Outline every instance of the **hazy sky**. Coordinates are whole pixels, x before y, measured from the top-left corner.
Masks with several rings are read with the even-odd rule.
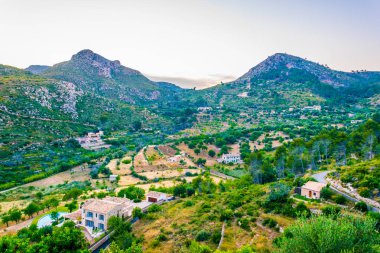
[[[71,55],[83,49],[87,48],[112,60],[120,60],[123,65],[139,70],[154,80],[165,80],[177,83],[183,86],[196,86],[200,87],[233,80],[267,57],[277,52],[283,52],[307,58],[320,63],[327,64],[332,68],[349,71],[355,69],[380,70],[380,0],[265,0],[260,1],[236,0],[137,0],[133,1],[125,0],[0,0],[0,63],[24,68],[31,64],[43,64],[50,65],[70,59]]]

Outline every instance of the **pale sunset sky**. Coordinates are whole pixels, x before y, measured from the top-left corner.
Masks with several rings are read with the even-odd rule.
[[[347,71],[364,69],[369,70],[380,70],[380,1],[376,0],[276,0],[187,0],[49,0],[0,0],[0,63],[24,68],[32,64],[49,65],[69,60],[72,55],[83,49],[89,49],[111,60],[120,60],[123,65],[136,69],[155,81],[169,81],[184,87],[204,87],[233,80],[242,75],[251,68],[271,55],[278,52],[291,54],[325,64],[334,69]]]

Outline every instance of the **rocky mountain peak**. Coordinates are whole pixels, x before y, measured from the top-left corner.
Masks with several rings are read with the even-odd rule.
[[[345,86],[352,78],[349,73],[337,71],[332,70],[325,65],[323,65],[295,56],[283,53],[276,53],[249,70],[248,72],[235,81],[241,82],[242,81],[248,81],[254,78],[256,78],[264,74],[269,73],[274,71],[280,73],[284,77],[288,76],[292,69],[300,71],[305,73],[309,73],[315,76],[322,82],[336,87],[341,86]]]
[[[93,50],[85,49],[80,51],[76,54],[72,56],[71,61],[76,63],[82,68],[92,67],[98,69],[98,75],[108,78],[113,78],[112,73],[119,73],[121,72],[127,75],[140,75],[140,72],[126,67],[122,66],[119,60],[115,60],[113,61],[109,60],[98,54],[93,52]]]

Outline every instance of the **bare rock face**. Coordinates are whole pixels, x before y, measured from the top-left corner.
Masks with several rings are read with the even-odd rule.
[[[76,106],[79,97],[83,95],[83,91],[77,88],[73,83],[63,81],[59,81],[53,84],[54,86],[35,86],[26,85],[22,88],[26,96],[40,104],[43,107],[45,107],[51,110],[55,109],[63,112],[63,113],[71,115],[71,118],[75,119],[78,118],[78,114]]]

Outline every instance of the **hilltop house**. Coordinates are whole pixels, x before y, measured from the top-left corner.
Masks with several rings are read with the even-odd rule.
[[[218,162],[223,163],[239,163],[239,164],[243,162],[241,159],[240,153],[236,153],[238,154],[223,154],[221,158],[217,160]]]
[[[301,195],[307,198],[314,199],[320,199],[321,195],[321,191],[325,186],[326,188],[326,184],[324,183],[310,181],[301,187]]]
[[[104,134],[103,131],[100,131],[96,133],[90,132],[85,136],[76,138],[77,142],[78,141],[82,148],[88,149],[91,150],[96,150],[104,148],[108,148],[112,145],[107,144],[101,139]]]
[[[133,201],[125,198],[113,197],[107,197],[103,199],[90,199],[85,202],[81,208],[82,221],[82,225],[88,229],[92,230],[94,229],[107,230],[108,219],[112,216],[127,217],[132,215],[133,207]]]

